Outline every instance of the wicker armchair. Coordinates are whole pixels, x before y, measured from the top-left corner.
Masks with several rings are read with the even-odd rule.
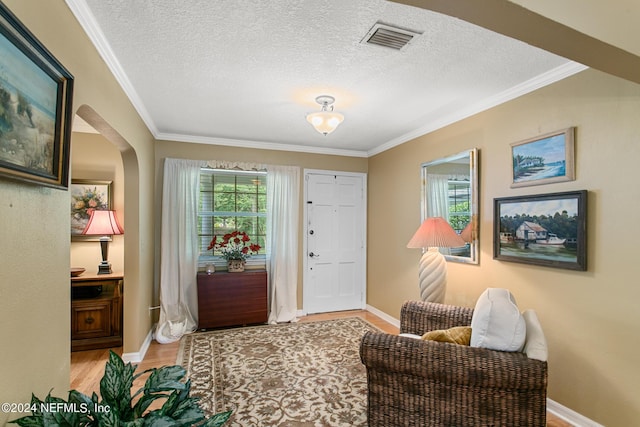
[[[517,352],[502,352],[453,344],[419,340],[390,334],[368,332],[362,338],[360,350],[361,359],[367,370],[368,386],[368,426],[454,426],[458,427],[501,426],[546,426],[547,363],[527,358],[525,354]],[[473,309],[425,302],[410,301],[402,306],[400,332],[421,335],[427,331],[470,325]]]

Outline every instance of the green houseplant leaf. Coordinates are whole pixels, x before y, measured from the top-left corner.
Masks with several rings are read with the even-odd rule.
[[[124,362],[117,354],[111,351],[100,384],[101,402],[95,391],[90,398],[74,389],[69,392],[68,401],[52,396],[50,391],[43,402],[32,394],[31,404],[32,414],[10,422],[23,427],[42,427],[46,426],[75,427],[142,427],[146,426],[161,427],[165,426],[178,427],[200,426],[215,427],[221,426],[231,417],[232,411],[216,414],[208,419],[198,404],[198,399],[189,396],[191,384],[190,380],[184,381],[187,372],[180,366],[168,366],[150,369],[134,376],[137,366]],[[145,374],[149,374],[143,386],[135,394],[131,395],[134,380]],[[160,409],[147,410],[158,399],[165,399]]]
[[[126,420],[130,419],[132,410],[131,403],[132,397],[130,393],[134,378],[134,372],[137,366],[130,363],[124,364],[123,360],[114,352],[110,351],[109,359],[106,365],[104,375],[100,383],[100,391],[104,404],[108,405],[111,412],[115,412],[117,417],[122,420]]]

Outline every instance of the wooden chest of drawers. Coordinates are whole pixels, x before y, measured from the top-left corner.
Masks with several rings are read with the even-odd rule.
[[[251,270],[239,273],[217,272],[210,275],[203,273],[198,273],[197,279],[199,316],[198,327],[202,329],[229,326],[256,324],[267,322],[267,275],[265,270]]]
[[[122,346],[122,299],[123,275],[88,275],[88,276],[76,277],[71,278],[72,299],[71,304],[71,351],[116,347]]]

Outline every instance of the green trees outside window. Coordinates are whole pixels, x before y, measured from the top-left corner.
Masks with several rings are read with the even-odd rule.
[[[460,233],[471,220],[471,206],[470,201],[471,193],[469,181],[460,181],[450,180],[448,186],[449,221],[449,222],[456,232]]]
[[[266,172],[252,172],[203,169],[200,178],[200,196],[198,214],[198,231],[200,246],[200,259],[212,258],[221,254],[206,250],[214,234],[220,241],[224,235],[237,230],[246,232],[250,236],[251,241],[260,245],[261,249],[258,254],[265,255],[266,239],[266,215],[267,211],[266,188]]]

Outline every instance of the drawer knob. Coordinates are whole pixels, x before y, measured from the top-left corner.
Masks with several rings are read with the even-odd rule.
[[[91,317],[89,317],[85,319],[85,323],[90,324],[92,324],[94,321],[95,320]]]

